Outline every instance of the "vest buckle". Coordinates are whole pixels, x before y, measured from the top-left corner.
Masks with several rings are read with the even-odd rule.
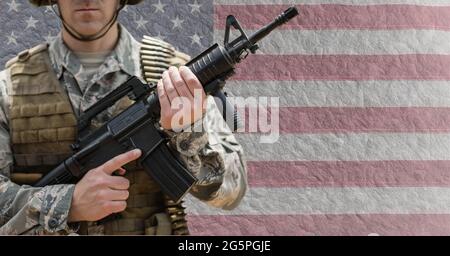
[[[21,52],[18,55],[18,60],[22,62],[27,61],[30,56],[29,50],[25,50]]]

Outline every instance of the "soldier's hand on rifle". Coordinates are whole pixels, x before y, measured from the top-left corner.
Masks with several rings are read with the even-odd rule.
[[[126,207],[126,201],[129,195],[128,189],[130,185],[126,178],[118,176],[112,176],[115,171],[118,171],[119,175],[125,175],[125,170],[122,166],[140,157],[141,151],[137,149],[117,156],[104,164],[96,168],[89,171],[77,184],[72,198],[72,202],[69,214],[68,222],[87,221],[97,221],[111,214],[123,211]]]
[[[188,67],[183,66],[179,68],[174,67],[170,67],[169,70],[164,72],[162,78],[158,83],[158,95],[161,107],[161,125],[164,129],[177,131],[190,126],[194,122],[202,118],[205,111],[205,102],[206,96],[201,83],[194,74]]]

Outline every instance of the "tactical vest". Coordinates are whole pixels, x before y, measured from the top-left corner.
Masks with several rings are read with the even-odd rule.
[[[48,52],[48,45],[44,44],[22,52],[6,64],[6,68],[10,71],[11,82],[8,91],[10,98],[9,123],[13,155],[15,164],[12,172],[11,179],[18,184],[32,184],[71,154],[70,145],[75,141],[77,134],[77,119],[67,95],[57,78],[52,68]],[[130,182],[130,195],[127,201],[127,208],[124,212],[109,217],[99,222],[84,223],[81,234],[133,235],[183,235],[188,233],[184,210],[181,204],[175,204],[163,195],[158,185],[145,172],[134,165],[133,171],[129,169],[125,176]],[[188,61],[189,56],[176,51],[172,46],[160,40],[149,37],[145,37],[142,43],[141,54],[141,60],[143,76],[148,82],[157,82],[161,77],[163,72],[173,65],[180,66]],[[127,107],[129,103],[124,105],[120,111]]]

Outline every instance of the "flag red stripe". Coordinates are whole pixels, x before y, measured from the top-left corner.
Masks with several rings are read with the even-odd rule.
[[[341,132],[422,132],[435,133],[450,132],[450,108],[416,107],[369,107],[365,108],[345,107],[284,107],[273,109],[269,106],[259,108],[251,107],[246,107],[246,127],[245,132],[267,132],[273,127],[270,119],[272,111],[279,111],[279,128],[281,133],[318,133]],[[266,124],[258,124],[262,120],[268,120]]]
[[[248,181],[250,186],[255,187],[368,187],[450,187],[450,161],[411,161],[403,160],[401,161],[251,161],[247,162],[248,168]]]
[[[396,5],[351,5],[329,4],[320,4],[316,5],[298,5],[299,13],[301,14],[280,28],[281,29],[374,29],[431,29],[450,30],[450,6],[444,6]],[[232,14],[236,16],[244,28],[249,29],[257,29],[269,23],[289,6],[284,5],[215,5],[215,29],[224,29],[227,15]]]
[[[450,214],[366,214],[324,215],[318,214],[316,215],[249,215],[223,216],[188,215],[188,221],[192,235],[305,235],[358,235],[365,236],[370,234],[387,235],[446,235],[450,234]]]
[[[258,81],[265,80],[417,80],[450,80],[450,55],[416,54],[409,54],[407,55],[319,55],[254,55],[250,56],[238,67],[236,76],[233,77],[234,80],[254,80]]]
[[[281,138],[285,140],[277,150],[285,154],[270,154],[272,145],[257,148],[251,141],[243,139],[253,160],[248,162],[248,177],[252,201],[268,202],[264,209],[254,210],[254,202],[228,215],[211,215],[213,211],[202,212],[209,215],[188,215],[192,235],[367,235],[373,233],[384,235],[450,235],[450,214],[394,214],[415,212],[416,207],[426,213],[448,213],[446,209],[434,208],[435,202],[430,200],[447,194],[439,192],[428,198],[412,198],[411,195],[423,195],[415,192],[403,193],[411,189],[421,191],[450,188],[450,161],[446,161],[445,151],[440,138],[450,131],[450,108],[432,108],[432,101],[414,105],[418,98],[412,98],[404,104],[389,104],[381,96],[371,101],[364,101],[356,107],[320,107],[328,104],[287,104],[280,108],[280,120]],[[334,48],[327,52],[314,51],[314,41],[307,50],[297,47],[291,52],[275,50],[256,56],[251,56],[237,68],[237,75],[232,78],[237,84],[243,81],[251,81],[255,91],[261,88],[260,81],[341,81],[345,80],[360,81],[444,81],[450,80],[450,56],[443,51],[436,51],[435,45],[422,49],[410,47],[386,50],[386,44],[347,52]],[[280,28],[281,37],[290,30],[369,31],[394,31],[398,30],[413,31],[422,30],[432,32],[440,29],[442,34],[450,30],[450,6],[427,6],[388,3],[371,5],[318,4],[299,5],[300,15]],[[223,31],[227,14],[233,14],[238,18],[244,29],[258,29],[270,22],[289,5],[276,4],[234,5],[215,5],[214,28]],[[408,198],[404,203],[396,204],[403,208],[384,208],[386,201],[379,201],[380,193],[376,190],[397,191],[400,198]],[[311,135],[316,136],[336,135],[337,139],[319,141],[326,147],[315,143],[314,138],[302,144],[289,142]],[[336,133],[359,137],[352,147],[342,139]],[[431,144],[416,140],[414,136],[432,136]],[[345,214],[328,214],[345,204]],[[271,208],[277,202],[285,202],[295,207],[281,207]],[[291,213],[291,215],[259,215],[270,207],[272,214]],[[313,191],[311,199],[306,200],[298,193]],[[348,156],[335,153],[346,144],[345,150],[350,150]],[[346,200],[366,189],[372,191],[354,199]],[[406,146],[396,147],[403,144],[403,139],[396,141],[396,136],[405,136]],[[356,190],[332,197],[340,190]],[[283,191],[284,196],[270,197],[275,192]],[[390,203],[398,194],[393,193],[386,199]],[[358,208],[351,205],[355,202],[366,202]],[[375,145],[372,141],[377,141],[377,147],[364,147],[367,143]],[[316,94],[326,98],[331,96],[320,91]],[[417,206],[413,202],[423,199],[423,205]],[[394,134],[385,138],[382,133]],[[324,210],[323,205],[333,205]],[[379,151],[386,144],[392,145]],[[377,106],[369,104],[381,101]],[[291,196],[291,201],[282,199]],[[362,157],[372,161],[362,161]],[[290,192],[298,188],[300,192]],[[410,95],[406,89],[403,94]],[[324,161],[307,161],[308,159]],[[305,208],[297,206],[306,204]],[[408,207],[403,205],[412,202]]]

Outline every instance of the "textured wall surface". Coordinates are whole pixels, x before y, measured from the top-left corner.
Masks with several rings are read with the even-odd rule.
[[[261,44],[261,54],[248,58],[228,86],[235,95],[279,97],[280,139],[274,144],[259,144],[260,134],[244,133],[236,135],[246,149],[249,171],[249,190],[241,205],[232,212],[212,209],[189,197],[187,203],[192,234],[204,235],[450,235],[450,0],[255,0],[239,1],[233,0],[197,1],[193,0],[167,1],[146,1],[143,5],[128,8],[121,16],[121,20],[139,40],[143,34],[163,37],[180,49],[191,54],[198,53],[215,40],[222,41],[225,16],[234,13],[241,21],[245,30],[253,31],[269,21],[290,4],[296,4],[302,12],[297,19],[276,32]],[[58,22],[48,8],[33,9],[23,0],[0,1],[1,39],[0,60],[2,64],[17,52],[55,35],[58,29]]]

